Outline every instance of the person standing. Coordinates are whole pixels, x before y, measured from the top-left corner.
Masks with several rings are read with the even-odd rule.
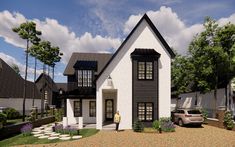
[[[116,132],[118,132],[119,124],[121,120],[121,115],[120,117],[119,111],[117,111],[114,116],[114,122],[116,125]]]

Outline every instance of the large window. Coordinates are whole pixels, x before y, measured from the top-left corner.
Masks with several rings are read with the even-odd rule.
[[[138,113],[137,111],[138,115],[137,113],[138,116],[138,119],[142,121],[152,121],[153,119],[153,103],[145,102],[140,102],[142,103],[138,103],[137,105],[138,111],[137,109]]]
[[[152,80],[153,78],[153,62],[138,62],[138,79],[141,80]]]
[[[92,87],[92,70],[78,70],[78,86],[81,87]]]
[[[96,117],[96,102],[94,101],[90,101],[89,108],[89,116],[92,117]]]
[[[78,101],[74,101],[74,117],[78,117],[82,116],[81,107],[81,101],[80,100]]]

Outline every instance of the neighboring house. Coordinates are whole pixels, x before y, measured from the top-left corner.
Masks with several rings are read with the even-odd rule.
[[[19,75],[6,63],[0,58],[0,107],[10,107],[14,108],[21,113],[22,113],[23,107],[23,93],[24,83],[24,79]],[[32,108],[32,104],[34,93],[33,94],[34,89],[34,85],[36,87],[36,86],[33,82],[27,81],[26,84],[27,89],[26,92],[26,101],[25,106],[26,114],[28,114]],[[37,106],[40,111],[41,105],[40,94],[37,88],[35,88],[35,94],[34,105]]]
[[[43,99],[43,103],[44,107],[47,106],[53,105],[59,107],[59,101],[60,101],[58,97],[59,91],[57,87],[57,85],[50,76],[44,73],[42,73],[37,79],[35,82],[35,85],[36,83],[38,89],[40,92],[40,94]]]
[[[96,123],[96,128],[101,129],[106,122],[113,122],[113,118],[115,111],[119,111],[121,115],[120,129],[131,129],[134,122],[138,120],[143,121],[145,125],[150,126],[153,121],[162,117],[170,117],[171,93],[171,60],[175,55],[147,15],[145,14],[124,41],[114,54],[84,53],[73,53],[63,74],[68,77],[68,90],[63,94],[66,104],[65,111],[65,116],[63,121],[65,125],[78,123],[82,119],[84,123]]]
[[[194,92],[186,93],[179,95],[178,103],[177,105],[177,100],[176,98],[172,98],[171,101],[171,105],[174,106],[178,105],[179,108],[200,108],[205,109],[209,112],[208,116],[212,118],[216,116],[217,115],[213,115],[213,113],[215,114],[218,109],[226,107],[226,93],[225,88],[219,88],[217,92],[216,111],[214,107],[215,98],[214,100],[214,94],[213,90],[207,93],[203,94],[202,94],[199,92]],[[231,90],[231,97],[229,100],[229,92],[227,92],[227,99],[228,97],[227,103],[227,108],[232,111],[233,111],[233,114],[235,114],[235,94],[234,96],[235,90],[233,90],[235,89]],[[173,107],[172,109],[174,109]]]

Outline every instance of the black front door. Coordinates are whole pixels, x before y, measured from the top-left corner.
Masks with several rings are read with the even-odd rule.
[[[113,100],[111,99],[106,99],[105,102],[105,117],[106,121],[112,121],[113,119],[114,111],[113,108],[114,110],[113,104]]]

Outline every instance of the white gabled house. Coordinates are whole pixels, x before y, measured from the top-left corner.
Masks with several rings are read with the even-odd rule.
[[[151,122],[162,117],[170,117],[171,93],[171,60],[175,55],[147,15],[145,14],[118,49],[114,54],[86,53],[73,53],[63,75],[68,76],[68,91],[63,94],[65,105],[65,111],[64,124],[89,123],[96,123],[96,128],[101,130],[106,122],[112,122],[115,111],[119,111],[121,115],[120,129],[131,129],[134,122],[139,119],[144,122],[145,125],[151,125]]]

